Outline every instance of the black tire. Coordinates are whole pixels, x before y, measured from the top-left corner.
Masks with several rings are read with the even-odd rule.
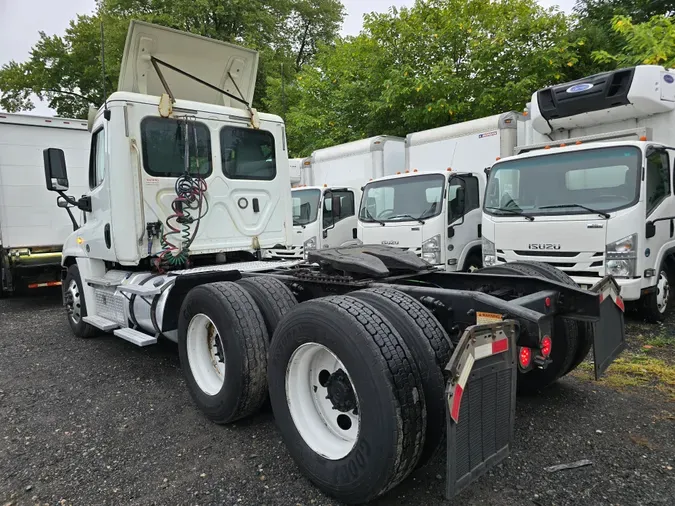
[[[282,282],[274,278],[261,275],[262,276],[247,277],[237,281],[251,296],[260,310],[264,320],[269,337],[271,338],[278,324],[284,316],[297,305],[297,301],[291,290]]]
[[[234,282],[217,282],[194,287],[186,296],[181,307],[178,324],[178,349],[181,366],[185,376],[188,389],[194,401],[199,408],[210,420],[220,424],[230,423],[256,413],[267,399],[267,382],[266,373],[267,361],[268,335],[261,312],[248,292]],[[223,385],[218,392],[210,396],[199,386],[192,372],[188,357],[188,327],[192,319],[199,314],[207,315],[216,328],[224,354],[225,374]]]
[[[672,277],[665,263],[662,263],[659,269],[657,277],[657,286],[655,290],[641,297],[639,305],[639,313],[641,318],[650,323],[659,323],[665,320],[669,310],[669,303],[671,299],[670,294],[670,286]],[[659,284],[661,276],[665,276],[668,286],[669,297],[668,295],[664,309],[659,309],[658,300],[660,295]]]
[[[570,366],[563,374],[563,376],[574,370],[584,361],[593,345],[593,325],[587,322],[575,321],[577,328],[577,334],[578,344],[577,350]],[[541,272],[544,277],[579,289],[579,286],[572,278],[562,271],[548,264],[542,262],[526,261],[512,263],[527,265]]]
[[[350,504],[367,502],[397,485],[415,468],[423,448],[426,425],[425,401],[419,373],[411,352],[400,335],[381,313],[362,301],[348,296],[334,296],[314,300],[300,304],[284,318],[277,328],[270,346],[268,380],[275,419],[287,449],[303,473],[324,492]],[[314,451],[301,435],[291,415],[286,389],[286,372],[294,352],[307,343],[316,343],[326,347],[341,361],[349,376],[356,394],[361,425],[353,448],[341,458],[332,460]],[[318,376],[313,387],[315,392],[321,381]]]
[[[443,371],[450,359],[452,351],[452,344],[447,334],[428,309],[412,297],[398,290],[386,288],[375,288],[353,292],[350,295],[367,303],[381,313],[397,330],[410,350],[419,369],[426,403],[427,423],[425,442],[418,465],[419,468],[436,456],[441,449],[445,436],[446,423],[445,384]]]
[[[62,286],[64,294],[64,301],[67,311],[68,322],[74,335],[81,338],[91,338],[98,334],[99,330],[95,327],[84,322],[83,318],[87,316],[86,302],[84,295],[82,282],[78,266],[75,263],[68,268],[66,276]],[[79,313],[79,317],[75,316]]]
[[[545,369],[534,368],[523,374],[519,369],[517,387],[519,393],[531,393],[539,391],[549,386],[566,373],[572,364],[578,348],[578,338],[576,322],[562,318],[556,318],[553,327],[551,358],[553,362]],[[510,274],[537,277],[544,277],[541,272],[530,265],[515,262],[486,267],[478,271],[483,273]]]

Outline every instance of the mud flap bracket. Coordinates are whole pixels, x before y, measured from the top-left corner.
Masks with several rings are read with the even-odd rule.
[[[517,371],[516,346],[518,330],[517,323],[511,319],[502,322],[468,327],[463,334],[446,368],[450,376],[446,389],[447,411],[447,463],[446,498],[451,499],[481,476],[508,456],[511,448],[514,428]]]

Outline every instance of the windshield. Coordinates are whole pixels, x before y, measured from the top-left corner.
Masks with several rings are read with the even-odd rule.
[[[378,221],[383,222],[406,221],[429,218],[440,214],[442,205],[441,201],[443,193],[445,178],[439,174],[424,175],[391,179],[369,183],[365,187],[359,214],[359,219],[366,222]]]
[[[309,189],[305,190],[292,190],[292,203],[293,225],[295,226],[306,225],[315,221],[317,218],[320,196],[321,192],[317,189]]]
[[[638,200],[641,156],[641,150],[632,146],[611,147],[538,156],[533,158],[515,159],[495,164],[491,172],[487,187],[484,208],[489,215],[517,215],[520,211],[530,215],[557,214],[588,214],[589,210],[607,212],[631,206]]]

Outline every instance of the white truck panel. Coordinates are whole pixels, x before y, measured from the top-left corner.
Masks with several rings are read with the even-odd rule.
[[[88,191],[88,168],[90,137],[84,121],[8,114],[0,114],[0,242],[4,248],[22,248],[60,246],[72,231],[72,225],[65,211],[60,211],[55,207],[56,195],[45,188],[43,150],[48,147],[63,148],[69,171],[70,187],[68,193],[78,197]]]

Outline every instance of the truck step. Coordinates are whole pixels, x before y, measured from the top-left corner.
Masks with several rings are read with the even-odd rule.
[[[161,291],[161,285],[157,287],[152,285],[123,285],[118,287],[119,292],[131,294],[135,294],[142,297],[149,296],[153,296],[158,295]]]
[[[157,343],[157,337],[151,336],[130,328],[120,328],[114,331],[114,335],[121,338],[126,340],[138,346],[145,346]]]
[[[90,285],[93,285],[103,287],[115,287],[119,285],[122,281],[113,278],[99,277],[93,277],[91,278],[85,278],[85,282]]]
[[[100,316],[87,316],[83,318],[84,322],[106,332],[118,328],[119,324],[115,322]]]

